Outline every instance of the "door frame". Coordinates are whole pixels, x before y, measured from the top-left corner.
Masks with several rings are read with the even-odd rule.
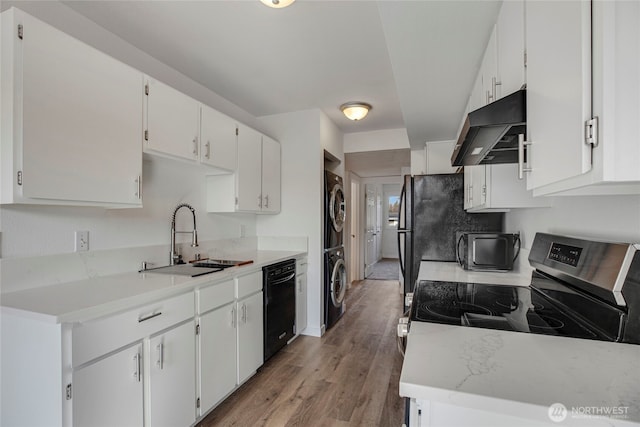
[[[362,185],[361,178],[353,172],[347,172],[347,176],[348,184],[344,190],[350,192],[347,196],[348,215],[345,235],[350,237],[345,241],[348,263],[348,287],[350,287],[352,282],[364,279],[363,273],[362,250],[362,221],[361,202]]]

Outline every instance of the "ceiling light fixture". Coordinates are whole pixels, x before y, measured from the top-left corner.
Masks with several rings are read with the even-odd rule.
[[[283,8],[288,6],[292,4],[295,0],[260,0],[262,3],[270,7],[275,8]]]
[[[368,113],[372,106],[366,103],[360,102],[349,102],[340,106],[341,110],[348,119],[355,121],[362,120]]]

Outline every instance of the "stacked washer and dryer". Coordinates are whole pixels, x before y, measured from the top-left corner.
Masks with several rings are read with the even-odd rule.
[[[346,217],[345,200],[343,186],[343,181],[341,177],[329,171],[325,171],[325,206],[324,267],[324,285],[325,290],[324,299],[325,324],[327,329],[333,326],[343,314],[345,309],[344,299],[346,290],[346,271],[344,255],[344,244],[343,231]]]

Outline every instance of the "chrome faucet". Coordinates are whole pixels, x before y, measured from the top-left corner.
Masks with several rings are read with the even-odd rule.
[[[175,237],[176,233],[192,234],[192,242],[191,247],[197,247],[198,245],[197,238],[196,221],[195,209],[189,204],[184,203],[178,205],[175,209],[172,216],[171,221],[171,238],[170,261],[170,265],[174,265],[180,261],[180,256],[176,253],[175,242]],[[179,209],[184,207],[190,209],[193,217],[193,231],[176,231],[176,215]]]

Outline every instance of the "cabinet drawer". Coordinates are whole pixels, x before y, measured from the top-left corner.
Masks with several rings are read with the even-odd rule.
[[[256,292],[261,291],[263,287],[262,278],[262,270],[254,273],[243,276],[237,278],[237,298],[242,298]]]
[[[194,316],[194,292],[185,294],[151,304],[109,317],[81,324],[72,328],[72,365],[76,367],[91,360],[128,344],[134,342],[189,318]]]
[[[234,301],[235,296],[234,291],[234,280],[230,280],[204,288],[198,290],[198,313],[205,313],[213,309],[224,305]]]

